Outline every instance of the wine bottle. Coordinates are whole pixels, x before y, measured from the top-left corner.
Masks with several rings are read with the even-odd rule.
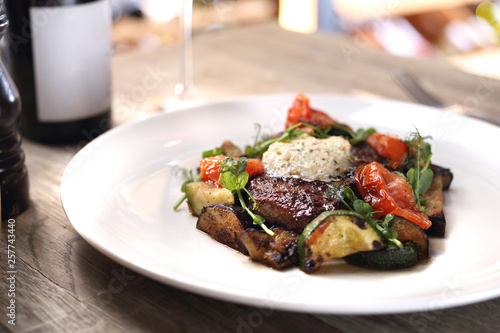
[[[5,7],[11,24],[3,48],[4,61],[20,93],[22,108],[19,130],[23,136],[38,141],[48,143],[64,143],[82,141],[90,141],[110,128],[111,122],[111,10],[109,0],[5,0]]]

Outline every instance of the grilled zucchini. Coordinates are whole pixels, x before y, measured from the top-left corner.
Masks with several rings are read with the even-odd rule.
[[[403,248],[399,248],[394,246],[384,248],[380,250],[368,252],[359,252],[345,257],[346,261],[352,264],[378,270],[391,270],[410,267],[416,264],[419,260],[419,256],[415,242],[410,241],[403,244]]]
[[[334,258],[342,258],[351,254],[363,251],[371,251],[381,249],[383,246],[382,240],[378,234],[367,222],[348,211],[328,211],[321,214],[316,218],[305,228],[300,237],[298,243],[299,265],[302,270],[309,273],[318,269],[322,263]]]
[[[200,216],[203,207],[213,204],[222,203],[234,203],[234,197],[232,193],[228,189],[215,187],[208,184],[203,181],[197,181],[186,184],[186,195],[191,212],[196,216]]]

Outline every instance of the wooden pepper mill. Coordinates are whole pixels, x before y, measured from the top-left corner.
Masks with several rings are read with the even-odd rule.
[[[21,103],[17,90],[0,57],[0,172],[1,218],[4,220],[11,218],[24,211],[29,205],[29,197],[28,174],[25,164],[25,156],[21,146],[21,136],[18,131],[18,124],[21,111]],[[0,0],[0,41],[4,36],[9,23],[3,8],[3,0]]]

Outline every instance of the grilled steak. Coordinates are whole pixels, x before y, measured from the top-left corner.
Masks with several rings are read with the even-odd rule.
[[[259,204],[259,207],[256,212],[270,222],[279,224],[291,230],[302,232],[305,226],[321,213],[329,210],[342,209],[340,200],[332,193],[337,186],[342,190],[344,186],[350,186],[357,194],[357,190],[352,176],[359,166],[367,164],[373,161],[377,161],[384,164],[386,160],[375,152],[370,146],[365,143],[361,143],[353,147],[351,151],[353,158],[353,171],[343,179],[335,182],[329,182],[317,181],[311,182],[295,178],[284,178],[272,177],[262,174],[254,177],[249,181],[248,186],[249,191]]]
[[[305,226],[321,213],[325,211],[339,209],[341,206],[341,202],[333,193],[336,185],[341,189],[346,186],[350,186],[355,190],[354,183],[352,177],[347,177],[337,182],[328,182],[318,181],[310,182],[295,178],[286,178],[272,177],[262,174],[252,178],[248,184],[248,189],[259,205],[256,212],[268,221],[279,224],[291,230],[302,232]]]
[[[365,142],[363,142],[351,147],[351,153],[353,157],[353,165],[356,170],[358,166],[365,165],[375,161],[385,166],[387,163],[387,159],[381,156],[372,148]]]

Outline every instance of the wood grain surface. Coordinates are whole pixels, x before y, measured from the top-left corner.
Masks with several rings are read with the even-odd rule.
[[[25,139],[23,147],[26,153],[31,185],[31,208],[15,219],[16,251],[16,326],[10,325],[6,313],[8,285],[5,275],[7,253],[6,238],[7,224],[3,221],[0,253],[3,278],[0,293],[1,315],[0,332],[473,332],[499,332],[500,298],[476,304],[448,309],[435,308],[428,312],[386,315],[353,316],[294,313],[234,304],[200,296],[159,283],[120,265],[97,251],[77,234],[66,217],[60,201],[60,182],[65,168],[72,157],[86,142],[69,145],[43,145]],[[428,87],[450,103],[470,103],[488,113],[499,115],[500,95],[500,82],[464,73],[447,64],[444,59],[421,60],[398,58],[370,48],[361,40],[353,41],[337,35],[301,35],[281,30],[275,22],[251,27],[216,31],[196,36],[194,41],[195,81],[200,97],[207,101],[258,94],[293,93],[369,94],[380,97],[402,100],[408,100],[392,81],[389,72],[395,68],[411,68]],[[178,76],[178,49],[174,46],[168,46],[152,52],[122,53],[113,58],[114,121],[116,126],[159,112],[158,104],[173,96],[173,88]]]

